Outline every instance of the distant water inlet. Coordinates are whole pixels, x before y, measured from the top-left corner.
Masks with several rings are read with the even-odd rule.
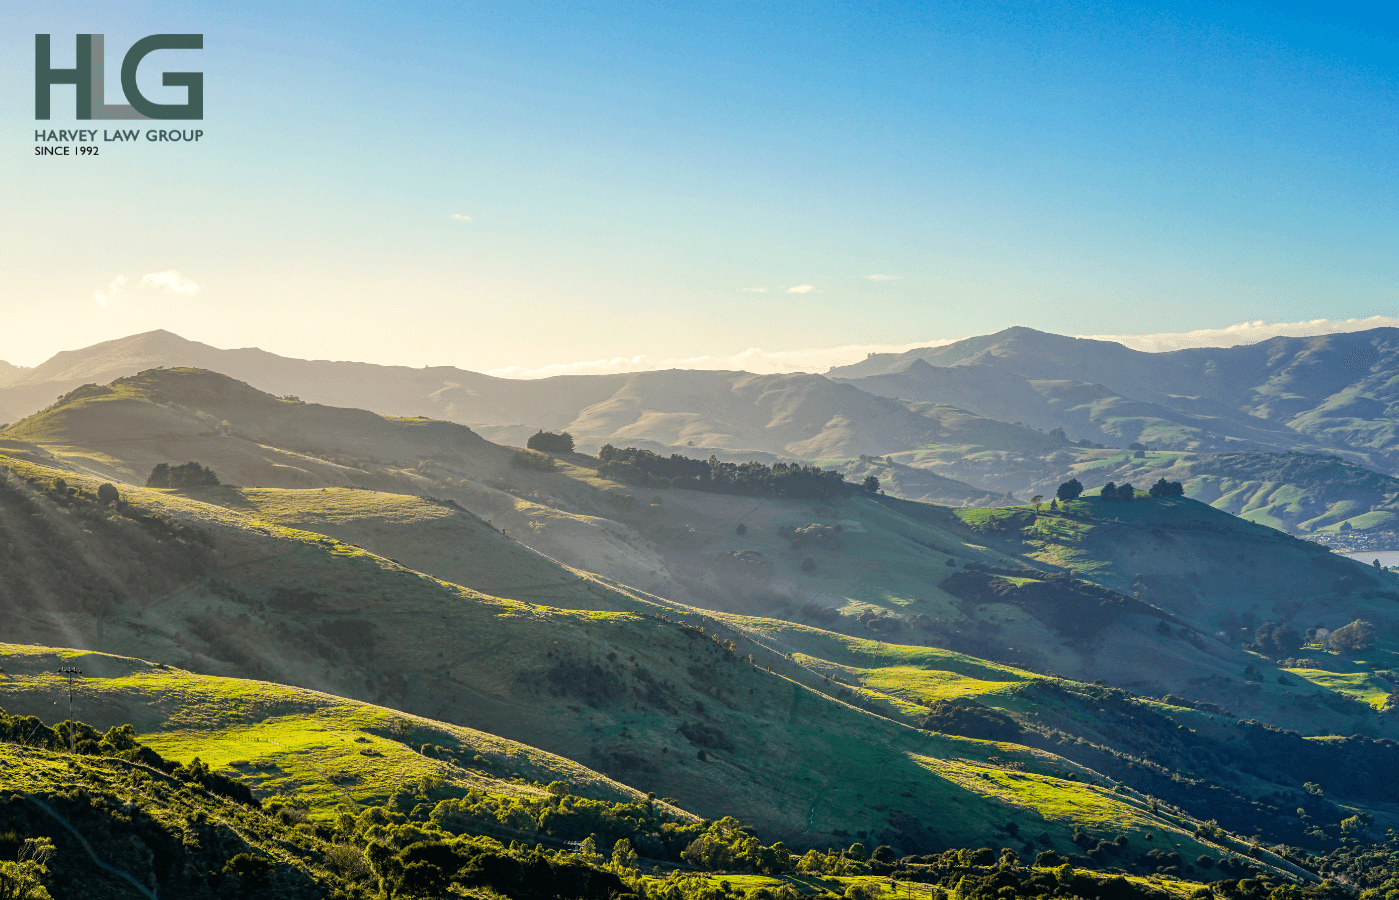
[[[1384,551],[1359,551],[1340,554],[1367,564],[1371,564],[1377,559],[1382,566],[1390,567],[1399,566],[1399,550],[1388,550]]]

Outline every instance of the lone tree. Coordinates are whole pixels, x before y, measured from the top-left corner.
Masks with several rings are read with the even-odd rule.
[[[1031,502],[1037,512],[1038,512],[1044,499],[1042,495],[1037,494],[1031,498]]]
[[[1334,649],[1343,653],[1356,653],[1370,648],[1374,645],[1375,628],[1373,624],[1365,620],[1358,619],[1330,633],[1329,642]]]
[[[865,493],[871,494],[875,494],[879,493],[880,487],[880,481],[875,475],[869,475],[863,480],[862,487]]]
[[[1103,501],[1115,501],[1117,498],[1117,485],[1113,482],[1108,482],[1101,488],[1099,496]]]
[[[97,490],[97,499],[100,504],[109,506],[117,504],[120,500],[120,496],[116,487],[109,483],[102,483]]]
[[[540,430],[529,438],[527,442],[527,449],[543,452],[554,453],[570,453],[574,451],[575,444],[573,436],[568,432],[556,433]]]
[[[1135,488],[1129,483],[1125,483],[1117,487],[1116,496],[1117,501],[1131,501],[1135,499]]]
[[[1182,483],[1178,481],[1168,481],[1162,476],[1149,490],[1149,495],[1154,498],[1161,497],[1177,497],[1184,496],[1184,489]]]
[[[1056,497],[1061,502],[1066,502],[1076,499],[1082,494],[1084,489],[1082,484],[1075,477],[1059,485],[1056,491]]]

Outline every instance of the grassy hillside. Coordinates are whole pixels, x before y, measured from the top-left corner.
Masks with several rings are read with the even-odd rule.
[[[185,534],[184,542],[203,550],[188,557],[189,570],[157,593],[64,593],[56,583],[24,617],[10,618],[10,639],[108,648],[200,672],[269,678],[463,725],[564,755],[641,789],[676,798],[701,815],[735,814],[766,833],[798,844],[839,840],[838,832],[892,835],[905,844],[953,845],[974,841],[994,824],[1015,821],[1062,841],[1074,824],[982,779],[967,784],[963,767],[996,757],[1022,759],[1041,793],[1065,798],[1061,809],[1100,791],[1060,777],[1068,763],[1050,755],[917,730],[898,721],[863,711],[748,660],[748,652],[765,653],[757,644],[728,647],[672,620],[677,611],[613,588],[606,603],[630,596],[634,612],[571,611],[488,597],[419,574],[329,537],[286,529],[248,515],[175,495],[127,487],[126,499],[165,521],[199,529],[209,544]],[[108,533],[131,518],[58,505],[12,477],[9,489],[22,495],[34,515],[88,525],[45,536],[73,541],[54,550],[78,561]],[[1158,830],[1189,846],[1191,826],[1159,823],[1135,801],[1103,795],[1112,813],[1092,828]],[[923,831],[923,825],[954,806],[961,816]],[[54,472],[15,464],[22,473],[47,480]],[[322,741],[322,735],[300,732],[286,743]],[[79,491],[93,484],[70,475]],[[251,735],[233,734],[238,749]]]
[[[578,798],[559,782],[548,787],[513,785],[515,795],[457,790],[424,778],[413,792],[397,792],[384,804],[360,808],[343,803],[329,819],[300,796],[277,795],[259,802],[246,796],[242,785],[195,762],[177,766],[135,739],[127,726],[106,733],[78,724],[83,743],[75,754],[63,743],[69,722],[48,730],[39,721],[1,715],[0,826],[0,887],[17,900],[89,897],[305,897],[364,898],[455,896],[605,900],[619,896],[682,900],[811,896],[897,896],[899,891],[953,889],[981,896],[1075,897],[1096,892],[1116,900],[1168,900],[1201,890],[1194,878],[1249,875],[1260,888],[1307,900],[1349,896],[1305,872],[1285,873],[1255,859],[1225,855],[1199,870],[1178,853],[1121,836],[1073,857],[1079,869],[1051,851],[1040,851],[1031,865],[1011,846],[900,857],[888,846],[793,854],[779,842],[765,847],[733,818],[702,824],[675,820],[649,799],[619,805]],[[1335,854],[1330,863],[1344,866],[1352,860]],[[1219,890],[1232,891],[1235,881],[1220,880]]]
[[[537,789],[519,787],[512,778],[535,783],[565,782],[579,795],[620,803],[642,799],[640,792],[562,757],[498,736],[328,694],[262,681],[202,675],[166,665],[111,654],[0,643],[0,707],[12,715],[33,716],[49,721],[68,717],[68,682],[55,671],[68,666],[84,672],[76,683],[73,717],[101,730],[130,723],[145,744],[169,759],[188,764],[194,757],[251,787],[259,798],[283,794],[302,798],[321,815],[332,815],[339,806],[381,805],[398,791],[414,791],[424,778],[436,779],[461,791],[477,790],[505,796],[537,796]],[[451,758],[433,759],[419,752],[424,743],[450,748]]]
[[[111,424],[130,410],[179,422],[191,455],[217,468],[229,439],[199,423],[241,415],[239,427],[264,435],[264,444],[247,440],[242,457],[259,480],[282,478],[277,441],[292,435],[324,457],[344,447],[413,446],[417,461],[338,457],[361,482],[401,494],[396,497],[365,490],[203,488],[189,494],[152,493],[151,501],[177,510],[196,498],[199,517],[223,515],[327,535],[465,587],[552,606],[630,609],[626,582],[691,605],[807,622],[865,637],[883,635],[908,643],[932,644],[1089,680],[1099,678],[1148,692],[1203,696],[1232,708],[1275,715],[1270,704],[1291,702],[1291,693],[1259,698],[1239,675],[1255,661],[1233,640],[1214,640],[1222,616],[1244,617],[1256,596],[1284,611],[1252,610],[1258,621],[1294,621],[1286,612],[1332,594],[1337,576],[1315,567],[1313,548],[1221,515],[1202,523],[1188,506],[1175,507],[1149,535],[1153,550],[1122,577],[1102,584],[1144,607],[1118,599],[1109,617],[1083,611],[1086,632],[1019,596],[1040,588],[998,593],[999,582],[964,571],[968,565],[1028,571],[1031,580],[1071,570],[1090,579],[1122,551],[1111,539],[1076,545],[1070,535],[1019,534],[1026,511],[953,513],[940,507],[864,497],[824,503],[627,487],[597,476],[591,457],[562,456],[554,473],[512,468],[508,451],[441,423],[396,420],[278,400],[208,372],[151,372],[106,390],[89,389],[10,431],[48,439],[49,462],[109,457],[106,471],[141,471],[166,448],[163,436],[126,437]],[[1261,540],[1268,572],[1306,574],[1240,584],[1200,563],[1188,584],[1168,540],[1177,530],[1196,543],[1200,560],[1253,558]],[[142,590],[170,590],[184,558],[140,571]],[[1279,720],[1313,732],[1345,728],[1327,712],[1312,722],[1301,708]],[[1044,518],[1040,527],[1087,528],[1084,534],[1139,534],[1132,530]],[[1156,628],[1163,618],[1196,637],[1164,642]],[[1328,608],[1324,618],[1300,623],[1300,630],[1349,622]],[[1073,604],[1096,603],[1090,590],[1069,586]],[[1191,612],[1194,592],[1213,610],[1203,617]],[[574,568],[559,566],[514,543],[514,538]],[[166,557],[170,548],[157,541],[141,553]],[[1371,574],[1361,572],[1353,588],[1370,591]],[[131,568],[127,549],[107,565]],[[140,527],[121,546],[143,547]],[[609,582],[580,580],[587,571],[601,573]],[[1385,733],[1387,719],[1360,723]],[[94,451],[76,443],[79,437],[102,448]]]

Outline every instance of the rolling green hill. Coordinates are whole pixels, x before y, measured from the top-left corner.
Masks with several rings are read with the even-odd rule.
[[[73,525],[44,532],[15,549],[26,554],[38,543],[71,560],[97,560],[92,551],[110,541],[113,553],[147,552],[127,530],[153,519],[171,556],[160,567],[170,581],[136,589],[98,564],[89,583],[71,566],[42,570],[58,582],[26,588],[36,601],[19,617],[12,592],[7,614],[12,641],[81,643],[201,672],[270,679],[364,700],[473,728],[569,757],[638,788],[674,797],[701,815],[734,814],[767,834],[797,844],[836,840],[836,831],[888,833],[906,844],[963,845],[1005,820],[1064,838],[1073,827],[1159,831],[1184,848],[1194,847],[1190,825],[1161,822],[1138,802],[1059,777],[1077,768],[1053,755],[925,731],[848,705],[818,688],[763,668],[761,646],[749,641],[730,647],[673,620],[697,615],[599,585],[601,606],[631,605],[631,612],[572,611],[489,597],[415,573],[350,545],[173,494],[127,487],[124,512],[81,506],[82,492],[62,499],[11,476],[6,533],[16,536],[15,512]],[[967,769],[993,756],[1024,761],[1038,795],[1063,798],[1042,809],[1008,788],[967,780]],[[1097,824],[1077,822],[1070,813],[1076,797],[1103,809]],[[914,827],[955,805],[960,817],[924,833]],[[18,475],[48,480],[55,471],[12,462]],[[330,740],[322,734],[284,735],[289,743]],[[71,487],[85,493],[93,483],[70,473]],[[234,734],[235,747],[254,735]]]
[[[175,369],[79,392],[7,432],[0,498],[0,564],[23,577],[0,582],[6,640],[140,657],[177,668],[111,676],[105,721],[151,722],[150,744],[173,757],[207,745],[217,762],[255,762],[259,737],[286,747],[265,757],[282,774],[241,766],[252,782],[331,799],[330,776],[376,780],[362,759],[342,773],[336,748],[364,728],[376,751],[384,715],[475,749],[497,739],[561,757],[630,789],[669,797],[701,817],[732,815],[790,846],[828,846],[855,839],[926,850],[1036,837],[1069,855],[1075,826],[1102,839],[1147,835],[1185,856],[1249,850],[1246,841],[1197,829],[1201,820],[1326,849],[1349,816],[1394,822],[1395,787],[1388,782],[1390,720],[1393,578],[1192,500],[1078,501],[1061,510],[949,508],[872,495],[821,502],[631,486],[599,476],[594,458],[562,453],[549,473],[512,467],[511,452],[450,424],[382,417],[273,398],[211,373]],[[217,710],[205,676],[263,679],[348,699],[339,713],[297,694],[306,707],[204,729],[136,704],[136,690],[190,694],[189,709]],[[1263,651],[1258,627],[1335,628],[1361,616],[1376,623],[1376,645],[1362,654],[1297,644],[1293,658]],[[237,470],[240,483],[172,491],[131,485],[154,463],[191,459]],[[303,486],[278,468],[285,453],[300,453],[303,471],[348,472],[349,483]],[[34,678],[26,695],[52,703],[53,682]],[[115,479],[122,502],[99,504],[97,485]],[[665,597],[627,587],[640,571]],[[1324,784],[1325,802],[1311,800],[1305,783]],[[1340,778],[1323,761],[1346,759]]]

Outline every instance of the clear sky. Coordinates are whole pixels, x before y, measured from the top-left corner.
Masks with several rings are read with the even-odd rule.
[[[855,345],[900,346],[1024,325],[1067,334],[1135,334],[1399,314],[1399,28],[1379,4],[923,3],[177,3],[58,2],[6,5],[0,55],[0,272],[0,359],[32,366],[56,351],[160,327],[225,348],[256,345],[285,355],[494,370],[633,358],[663,360]],[[71,65],[76,32],[106,33],[108,103],[119,103],[120,57],[135,39],[156,32],[203,32],[205,49],[151,55],[140,72],[151,99],[180,102],[184,89],[159,87],[160,70],[204,71],[205,119],[195,145],[102,144],[98,158],[34,158],[34,128],[130,127],[120,122],[75,123],[71,88],[55,88],[53,120],[33,121],[33,34],[52,33],[55,65]]]

